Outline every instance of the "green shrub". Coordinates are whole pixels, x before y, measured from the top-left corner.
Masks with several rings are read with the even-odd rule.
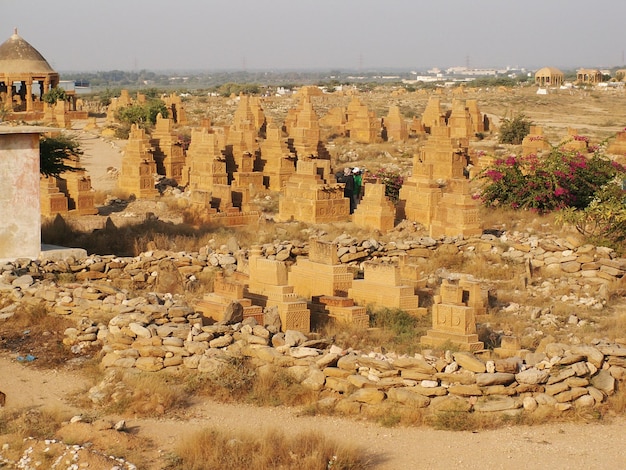
[[[165,103],[158,99],[151,99],[143,104],[136,104],[120,108],[116,113],[116,118],[123,123],[130,124],[136,124],[142,127],[155,124],[157,116],[160,113],[162,117],[167,118],[168,116],[168,111]]]
[[[499,139],[500,143],[517,145],[521,144],[525,136],[529,134],[532,123],[524,114],[518,114],[512,119],[504,118],[500,127],[500,137]]]

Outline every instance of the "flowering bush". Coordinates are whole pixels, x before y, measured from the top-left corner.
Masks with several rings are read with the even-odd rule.
[[[534,154],[520,157],[514,155],[496,160],[494,164],[480,173],[477,178],[484,180],[485,184],[479,196],[486,206],[508,206],[515,209],[519,208],[535,210],[543,213],[568,207],[579,208],[586,208],[594,197],[595,193],[612,180],[626,175],[625,168],[609,159],[597,151],[587,156],[575,151],[567,151],[555,146],[548,155],[541,158]]]
[[[372,174],[371,176],[377,179],[381,183],[385,185],[385,192],[386,196],[390,198],[394,203],[398,201],[399,197],[399,191],[402,186],[403,182],[403,177],[399,172],[384,168],[382,168]]]

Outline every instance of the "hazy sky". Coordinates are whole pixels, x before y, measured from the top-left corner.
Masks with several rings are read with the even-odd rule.
[[[423,71],[432,66],[444,67],[468,64],[475,68],[515,66],[538,67],[550,65],[562,68],[620,66],[624,64],[626,0],[605,0],[597,3],[587,0],[317,0],[53,0],[0,0],[0,43],[9,38],[16,26],[20,35],[41,52],[56,71],[155,70],[266,70],[398,68]]]

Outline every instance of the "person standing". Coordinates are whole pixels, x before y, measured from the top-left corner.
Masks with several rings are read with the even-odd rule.
[[[344,169],[343,177],[341,182],[345,183],[344,190],[344,197],[349,199],[350,203],[350,214],[353,214],[355,208],[354,203],[353,197],[354,189],[354,178],[352,173],[352,169],[348,168]]]
[[[362,187],[363,183],[362,178],[362,173],[359,167],[355,167],[352,171],[353,183],[353,187],[352,202],[351,207],[352,209],[351,214],[356,209],[360,201],[361,197]]]

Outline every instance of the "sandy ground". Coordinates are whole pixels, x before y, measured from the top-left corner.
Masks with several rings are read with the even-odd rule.
[[[110,169],[121,170],[122,157],[127,141],[114,138],[103,137],[99,135],[99,131],[83,131],[84,123],[80,122],[75,122],[72,132],[78,139],[84,152],[81,158],[81,164],[87,171],[91,179],[92,188],[97,191],[102,191],[110,193],[115,189],[117,182],[117,178],[115,172],[111,172]],[[99,120],[98,125],[104,127],[104,120]]]
[[[312,430],[320,431],[333,440],[359,447],[370,456],[375,469],[524,469],[528,468],[565,469],[583,468],[588,469],[626,468],[626,420],[621,418],[605,423],[581,424],[548,424],[531,427],[519,426],[490,431],[472,432],[439,431],[428,428],[385,428],[365,421],[334,417],[304,417],[298,415],[298,410],[289,408],[260,408],[248,405],[230,405],[204,401],[192,405],[187,420],[167,419],[128,419],[127,424],[137,435],[156,441],[162,453],[170,451],[185,437],[206,427],[257,433],[278,429],[290,434]],[[0,357],[0,388],[7,396],[6,406],[8,410],[34,406],[65,410],[78,414],[82,411],[69,405],[64,398],[84,388],[87,384],[78,371],[61,371],[39,370],[29,365],[20,364],[7,355]]]

